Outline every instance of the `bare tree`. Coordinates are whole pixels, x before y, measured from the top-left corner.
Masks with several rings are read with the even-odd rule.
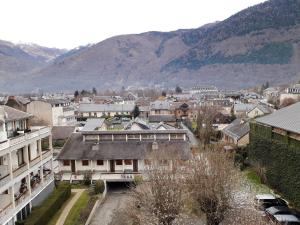
[[[232,191],[237,178],[237,174],[233,164],[233,160],[228,159],[229,156],[223,152],[219,152],[218,149],[206,151],[200,154],[193,159],[190,164],[190,176],[187,183],[189,187],[191,195],[192,195],[197,203],[197,208],[206,214],[207,225],[216,225],[223,221],[226,213],[230,208],[230,202],[232,202],[233,195]]]
[[[197,118],[197,134],[199,138],[201,143],[204,145],[206,145],[210,143],[211,136],[214,135],[215,132],[213,126],[213,122],[218,112],[218,108],[217,107],[204,105],[203,107],[202,105],[198,111]]]

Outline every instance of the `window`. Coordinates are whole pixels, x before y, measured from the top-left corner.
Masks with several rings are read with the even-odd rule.
[[[19,149],[17,152],[18,164],[19,166],[23,164],[24,164],[23,149]]]
[[[97,165],[104,165],[104,161],[102,160],[97,160]]]
[[[125,160],[125,165],[132,165],[132,160]]]
[[[70,164],[70,160],[63,160],[63,166],[69,166]]]
[[[145,159],[144,162],[145,165],[151,165],[151,161],[147,159]]]
[[[116,160],[116,165],[123,165],[122,160]]]
[[[89,161],[87,160],[82,160],[82,166],[88,166],[89,165]]]

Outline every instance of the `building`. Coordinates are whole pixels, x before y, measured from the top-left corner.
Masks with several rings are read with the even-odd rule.
[[[222,133],[222,142],[226,143],[227,144],[231,144],[237,146],[247,146],[245,145],[249,144],[249,137],[250,127],[249,122],[241,119],[237,119],[227,126],[221,131]]]
[[[25,112],[27,111],[27,106],[30,102],[30,99],[22,97],[23,96],[9,96],[5,105],[9,106],[11,107],[22,111]]]
[[[135,106],[134,104],[103,104],[84,103],[80,104],[78,109],[77,118],[79,120],[85,120],[88,118],[113,117],[119,115],[131,116],[131,114]]]
[[[218,92],[218,90],[215,86],[209,85],[199,85],[194,87],[188,92],[192,95],[196,94],[207,93]]]
[[[53,169],[52,144],[51,131],[49,127],[38,127],[30,126],[29,121],[32,115],[7,106],[0,106],[0,200],[0,225],[14,225],[15,221],[25,219],[30,212],[32,207],[38,205],[52,190],[54,186],[53,181]]]
[[[85,129],[78,133],[73,134],[67,142],[58,157],[61,180],[72,181],[83,180],[88,173],[92,181],[101,179],[107,182],[117,182],[132,181],[136,175],[142,175],[144,171],[151,162],[149,158],[152,152],[158,150],[161,152],[168,152],[168,155],[176,155],[177,159],[187,160],[190,156],[190,149],[188,140],[186,130],[170,128],[169,126],[165,127],[159,124],[153,129],[137,120],[129,124],[126,130],[110,131],[104,131],[92,129]],[[171,167],[171,164],[167,157],[163,161],[164,165]]]
[[[296,101],[299,101],[300,99],[300,84],[297,84],[293,85],[291,87],[287,88],[285,92],[287,93],[282,93],[280,96],[280,104],[282,104],[282,102],[286,99],[292,99]]]
[[[300,145],[300,103],[296,103],[294,104],[276,111],[269,115],[261,117],[256,119],[253,128],[255,127],[259,130],[268,130],[265,133],[269,138],[283,141],[288,144],[298,146]],[[251,131],[252,133],[252,128]]]
[[[34,115],[34,119],[33,119],[32,123],[37,124],[41,124],[49,126],[70,126],[75,125],[76,121],[75,117],[74,108],[69,100],[59,99],[48,99],[44,100],[38,100],[30,102],[27,106],[27,112],[28,112]]]
[[[253,118],[269,114],[273,112],[275,110],[273,109],[272,108],[265,105],[258,104],[260,105],[256,105],[253,109],[250,110],[246,113],[247,117],[252,118]]]

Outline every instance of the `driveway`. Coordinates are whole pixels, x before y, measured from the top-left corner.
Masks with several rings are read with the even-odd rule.
[[[105,201],[97,208],[93,218],[92,219],[90,225],[108,225],[111,221],[114,211],[118,210],[126,206],[126,201],[128,198],[128,192],[116,191],[114,192],[109,192],[106,197]]]

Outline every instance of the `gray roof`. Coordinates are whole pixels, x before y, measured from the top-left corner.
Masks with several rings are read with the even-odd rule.
[[[150,108],[156,110],[154,109],[159,110],[170,110],[170,103],[166,101],[155,101],[150,103]]]
[[[249,122],[246,122],[240,119],[236,119],[230,124],[222,130],[223,133],[237,140],[238,140],[243,137],[250,132],[250,127]]]
[[[86,123],[82,130],[83,131],[92,131],[97,129],[95,128],[98,128],[102,127],[103,123],[104,125],[105,119],[103,118],[89,118],[91,119],[87,119]]]
[[[18,120],[26,119],[32,117],[33,115],[29,113],[24,112],[13,108],[5,105],[1,106],[0,107],[3,107],[5,115],[4,118],[5,118],[5,122],[13,121]]]
[[[75,130],[75,126],[53,126],[52,129],[52,136],[53,140],[63,140],[69,138],[74,131]]]
[[[176,122],[176,120],[175,115],[149,115],[149,122]]]
[[[49,103],[52,105],[61,104],[70,103],[70,101],[65,99],[44,99],[46,100],[42,100]]]
[[[78,133],[74,133],[69,139],[64,146],[58,157],[58,160],[103,160],[126,159],[143,159],[147,158],[152,151],[152,141],[127,141],[129,142],[121,141],[110,141],[97,143],[85,142],[83,140],[82,134]],[[162,151],[170,152],[170,154],[176,154],[182,159],[186,160],[190,158],[190,150],[188,142],[177,140],[179,141],[157,141],[158,149]]]
[[[255,106],[254,104],[250,104],[238,103],[239,104],[234,104],[234,110],[237,111],[244,111],[246,112],[254,108]]]
[[[78,111],[81,112],[129,112],[133,111],[133,110],[135,106],[134,104],[99,104],[87,103],[83,103],[79,105],[79,107]]]
[[[281,109],[269,115],[256,119],[257,122],[260,123],[270,126],[283,129],[284,130],[300,134],[300,102],[287,107]]]

